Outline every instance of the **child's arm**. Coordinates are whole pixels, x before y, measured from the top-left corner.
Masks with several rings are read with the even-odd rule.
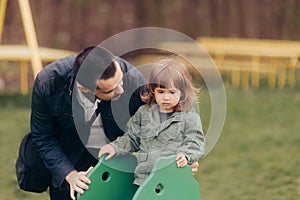
[[[108,154],[108,156],[104,159],[107,160],[114,156],[116,152],[115,151],[115,150],[112,145],[108,144],[106,145],[105,145],[102,147],[101,148],[98,154],[99,159],[102,155],[109,153]]]
[[[119,137],[114,141],[110,143],[111,145],[115,150],[116,157],[117,156],[122,155],[127,153],[130,152],[135,152],[139,150],[140,143],[141,123],[141,115],[143,111],[144,113],[144,106],[141,106],[132,118],[129,124],[129,128],[125,134],[124,132],[124,135]]]
[[[176,156],[177,164],[178,167],[182,167],[186,166],[188,162],[186,156],[183,154],[181,153]]]
[[[204,156],[205,142],[204,135],[202,130],[202,126],[200,116],[196,113],[189,113],[189,116],[184,120],[186,120],[184,134],[184,140],[181,147],[178,149],[177,154],[181,154],[179,153],[185,154],[186,157],[189,165],[197,161]]]

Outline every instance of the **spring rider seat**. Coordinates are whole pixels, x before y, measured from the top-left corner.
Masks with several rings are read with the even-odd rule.
[[[134,178],[134,172],[137,162],[136,157],[131,154],[125,155],[127,156],[114,157],[108,160],[104,160],[104,156],[100,158],[98,163],[88,176],[92,182],[89,186],[89,189],[83,194],[77,194],[77,200],[95,200],[99,199],[104,200],[177,200],[200,200],[200,191],[199,186],[192,174],[190,166],[186,166],[182,168],[177,168],[175,156],[162,157],[157,160],[150,175],[140,187],[133,184]]]

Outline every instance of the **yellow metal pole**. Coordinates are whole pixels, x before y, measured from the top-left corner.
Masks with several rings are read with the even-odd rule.
[[[3,30],[5,17],[7,2],[7,0],[1,0],[0,5],[0,42],[1,44]]]
[[[34,78],[35,78],[37,74],[42,68],[42,64],[39,52],[39,48],[38,46],[37,39],[33,22],[32,15],[30,7],[28,0],[19,0],[19,4],[21,12],[22,19],[25,33],[28,46],[31,53],[31,61],[33,69]]]
[[[28,92],[28,66],[26,61],[24,60],[23,59],[20,63],[20,89],[22,94],[27,94]]]

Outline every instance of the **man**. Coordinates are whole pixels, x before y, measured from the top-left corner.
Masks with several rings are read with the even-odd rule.
[[[54,200],[67,199],[75,199],[75,192],[82,193],[87,189],[90,181],[86,176],[97,162],[97,153],[100,147],[122,135],[126,128],[126,124],[129,119],[143,103],[140,98],[140,89],[145,83],[143,76],[137,69],[124,60],[115,56],[105,49],[101,47],[91,47],[84,50],[76,56],[68,56],[46,66],[37,76],[34,85],[32,94],[31,131],[33,143],[36,150],[42,159],[45,165],[50,171],[52,175],[52,183],[50,187],[50,198]],[[197,170],[197,166],[192,169]]]

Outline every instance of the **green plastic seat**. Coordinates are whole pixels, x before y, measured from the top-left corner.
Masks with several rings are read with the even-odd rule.
[[[89,185],[89,189],[85,191],[82,195],[78,194],[76,199],[81,200],[95,200],[99,199],[104,200],[131,200],[135,193],[138,187],[133,184],[134,178],[134,170],[137,164],[136,156],[129,154],[125,156],[115,157],[108,160],[104,160],[104,156],[100,158],[99,162],[97,164],[88,176],[91,180],[91,184]]]
[[[186,166],[182,168],[178,168],[176,162],[176,156],[165,157],[159,158],[156,162],[150,175],[145,181],[139,188],[133,198],[133,200],[200,200],[200,191],[198,183],[194,178],[190,166]]]
[[[134,178],[134,172],[137,162],[136,157],[130,154],[122,157],[114,157],[109,160],[104,160],[103,156],[88,176],[92,182],[89,186],[89,188],[83,195],[77,194],[77,200],[95,200],[99,199],[104,200],[200,200],[200,190],[197,182],[192,175],[190,165],[179,169],[176,164],[175,156],[163,157],[157,160],[150,175],[140,187],[133,184]]]

